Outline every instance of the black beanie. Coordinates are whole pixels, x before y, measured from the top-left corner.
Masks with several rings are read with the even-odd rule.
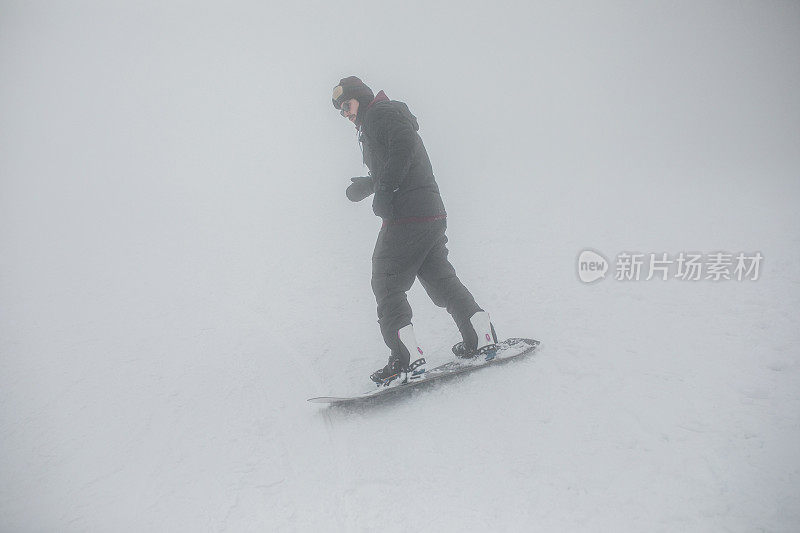
[[[374,92],[356,76],[350,76],[340,80],[339,84],[333,89],[332,102],[335,109],[340,109],[341,103],[354,98],[359,101],[359,105],[365,107],[371,103],[374,98]]]

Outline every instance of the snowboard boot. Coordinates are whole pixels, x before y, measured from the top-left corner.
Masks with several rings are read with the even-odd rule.
[[[383,368],[376,371],[371,374],[370,379],[379,386],[388,386],[399,378],[402,367],[400,359],[393,355],[391,355],[387,364]]]
[[[484,311],[478,311],[470,318],[468,327],[464,328],[466,331],[462,331],[462,336],[464,340],[454,345],[452,349],[453,353],[459,358],[470,359],[475,358],[481,355],[488,361],[492,359],[496,356],[497,344],[497,338],[495,330],[488,313]]]
[[[379,386],[392,386],[422,379],[424,375],[426,362],[423,356],[411,362],[411,353],[423,355],[423,351],[418,345],[413,330],[413,326],[409,324],[398,331],[398,347],[397,352],[391,354],[387,365],[373,373],[369,378]]]

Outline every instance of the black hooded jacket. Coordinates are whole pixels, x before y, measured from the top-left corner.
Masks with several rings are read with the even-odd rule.
[[[404,102],[390,101],[382,90],[365,111],[361,124],[359,139],[362,146],[363,158],[373,178],[376,191],[382,189],[392,191],[392,220],[415,219],[433,217],[439,218],[446,215],[439,189],[434,177],[430,160],[421,138],[418,133],[419,127],[416,117],[412,114]]]

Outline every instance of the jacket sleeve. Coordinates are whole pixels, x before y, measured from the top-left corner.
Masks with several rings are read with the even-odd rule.
[[[378,183],[376,183],[376,190],[381,189],[393,191],[397,189],[405,178],[410,168],[417,145],[417,138],[416,133],[411,124],[401,113],[395,110],[388,110],[379,122],[381,122],[378,135],[379,142],[383,142],[387,148],[387,156],[385,164],[378,176]]]

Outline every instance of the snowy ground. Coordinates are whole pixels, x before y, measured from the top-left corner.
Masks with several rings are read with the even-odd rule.
[[[800,149],[800,7],[792,3],[595,4],[591,7],[511,4],[492,10],[442,4],[289,7],[83,3],[78,6],[4,2],[0,14],[0,413],[0,531],[462,531],[796,531],[800,525],[800,282]],[[366,203],[352,206],[343,195],[350,177],[364,173],[351,127],[331,107],[327,96],[340,77],[353,74],[407,103],[418,116],[450,216],[451,257],[462,279],[492,316],[501,335],[540,338],[542,351],[528,360],[484,371],[395,400],[357,409],[327,409],[305,402],[310,396],[361,392],[386,355],[375,321],[368,262],[379,223]],[[759,281],[614,281],[583,285],[576,276],[576,255],[589,247],[613,259],[619,252],[761,252],[764,258]],[[458,332],[417,285],[410,292],[418,338],[433,363],[444,362]]]

